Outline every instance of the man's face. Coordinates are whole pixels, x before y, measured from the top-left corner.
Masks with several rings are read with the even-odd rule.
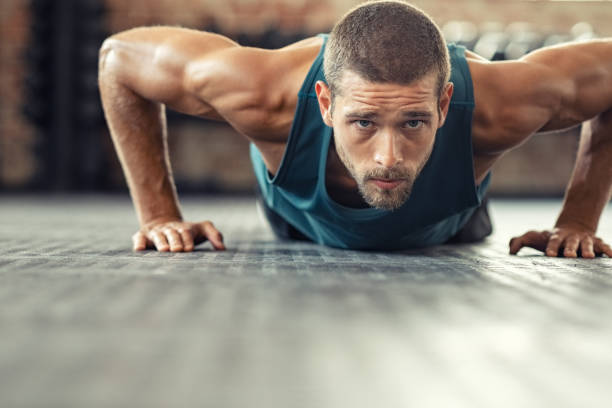
[[[317,85],[317,93],[324,121],[334,129],[335,148],[341,161],[355,180],[365,202],[373,207],[390,210],[399,208],[409,197],[415,180],[429,158],[434,144],[436,131],[443,124],[452,92],[452,85],[447,86],[446,94],[438,99],[436,77],[433,73],[409,85],[368,82],[352,71],[346,71],[342,78],[339,95],[334,96],[333,111],[328,88],[321,81]]]

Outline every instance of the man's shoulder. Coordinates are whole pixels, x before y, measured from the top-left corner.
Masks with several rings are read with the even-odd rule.
[[[257,146],[269,171],[273,173],[279,168],[293,123],[297,105],[299,92],[314,62],[319,54],[324,38],[317,36],[305,39],[276,50],[269,50],[255,49],[254,52],[263,53],[266,59],[264,67],[252,68],[256,70],[258,87],[253,90],[253,96],[258,102],[249,105],[246,109],[235,110],[232,118],[227,118],[230,123]]]

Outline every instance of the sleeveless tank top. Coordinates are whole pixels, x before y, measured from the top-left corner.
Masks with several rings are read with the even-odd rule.
[[[312,65],[300,90],[294,119],[280,167],[273,177],[268,172],[258,149],[251,143],[250,154],[256,178],[266,204],[290,224],[314,242],[338,248],[385,250],[406,249],[441,244],[457,233],[480,203],[489,184],[490,173],[480,186],[476,186],[474,180],[471,132],[472,115],[474,107],[472,80],[464,53],[465,47],[448,44],[452,67],[451,80],[455,87],[445,125],[437,131],[434,145],[430,158],[415,182],[410,197],[399,209],[392,211],[373,208],[358,209],[344,206],[332,200],[327,193],[325,175],[328,152],[334,132],[322,120],[314,88],[318,80],[325,80],[323,72],[323,58],[327,35],[321,34],[324,39],[320,52]]]

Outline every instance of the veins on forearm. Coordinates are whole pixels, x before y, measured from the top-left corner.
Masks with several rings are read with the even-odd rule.
[[[583,225],[594,231],[597,227],[601,214],[612,193],[612,145],[612,115],[609,110],[590,121],[583,124],[579,148],[575,165],[569,185],[565,196],[563,208],[556,225],[567,223]]]

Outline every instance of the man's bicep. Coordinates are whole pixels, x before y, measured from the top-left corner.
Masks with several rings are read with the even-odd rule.
[[[262,49],[245,47],[236,47],[221,50],[201,57],[192,61],[186,69],[185,86],[194,96],[207,103],[222,115],[232,115],[236,112],[251,108],[262,108],[266,103],[265,96],[274,94],[274,88],[270,86],[273,73],[270,67],[273,60],[272,51]],[[278,71],[273,72],[278,77]]]
[[[474,83],[475,107],[473,128],[475,148],[480,148],[484,152],[493,152],[500,153],[520,144],[529,136],[537,132],[548,123],[557,108],[559,99],[559,91],[555,87],[555,82],[551,77],[551,73],[544,67],[523,61],[485,62],[478,61],[470,64]]]
[[[237,47],[236,43],[224,37],[215,34],[175,27],[144,27],[123,32],[110,37],[101,48],[100,57],[100,80],[114,81],[128,88],[145,99],[162,103],[175,110],[190,114],[200,114],[211,109],[191,90],[188,72],[192,62],[206,58],[213,59],[214,54],[225,49]]]
[[[553,47],[543,48],[527,55],[521,59],[530,64],[545,68],[555,80],[551,85],[555,87],[559,97],[559,103],[558,110],[544,130],[553,130],[575,125],[587,120],[611,108],[612,102],[612,39],[575,43],[570,43]]]
[[[514,61],[492,62],[470,59],[470,68],[474,80],[475,108],[473,129],[475,149],[488,153],[500,153],[519,145],[534,133],[564,129],[577,125],[609,109],[612,104],[612,54],[612,42],[608,40],[585,43],[577,43],[540,49]]]

